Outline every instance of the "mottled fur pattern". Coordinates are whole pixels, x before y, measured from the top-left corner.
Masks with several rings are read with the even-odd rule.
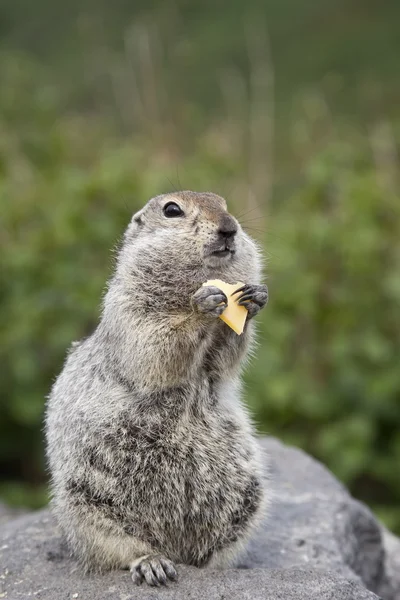
[[[101,321],[92,336],[72,346],[64,368],[51,390],[46,413],[47,454],[52,478],[53,509],[72,550],[86,571],[136,567],[143,558],[161,555],[179,564],[225,566],[237,555],[260,516],[265,502],[261,460],[252,425],[240,399],[240,370],[253,339],[253,323],[249,317],[243,334],[239,337],[218,318],[200,311],[192,297],[207,279],[260,284],[260,257],[255,244],[226,211],[225,200],[213,194],[182,192],[153,198],[130,222],[105,299]],[[226,219],[238,231],[225,237],[235,253],[223,258],[215,254],[221,246],[221,224]],[[162,213],[167,201],[174,201],[185,211],[182,217],[168,218]],[[162,561],[145,568],[139,576],[152,583],[151,577],[167,568]],[[164,575],[154,583],[163,582]]]

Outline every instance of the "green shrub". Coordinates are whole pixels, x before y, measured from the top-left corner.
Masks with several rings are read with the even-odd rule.
[[[279,234],[279,243],[273,239],[266,243],[267,250],[272,243],[275,255],[270,260],[270,302],[263,318],[261,330],[262,341],[257,360],[248,374],[249,393],[261,428],[304,448],[327,464],[359,496],[374,506],[393,527],[400,531],[400,481],[398,467],[400,456],[400,201],[398,190],[384,187],[381,174],[366,158],[362,148],[354,148],[349,144],[331,147],[310,163],[301,189],[276,207],[270,220],[273,232]]]

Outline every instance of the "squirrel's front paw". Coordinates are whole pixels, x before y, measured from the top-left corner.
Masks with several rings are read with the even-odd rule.
[[[234,291],[232,295],[234,297],[238,304],[244,306],[248,311],[250,318],[254,317],[268,302],[268,289],[266,285],[255,285],[247,284]],[[239,297],[235,295],[239,293]]]
[[[155,586],[166,585],[168,579],[175,581],[177,578],[177,573],[173,563],[168,559],[161,555],[151,555],[141,557],[131,564],[130,569],[133,582],[140,585],[144,579],[148,585]]]
[[[200,312],[212,316],[219,317],[226,308],[228,301],[224,292],[215,286],[203,286],[192,296],[192,301]]]

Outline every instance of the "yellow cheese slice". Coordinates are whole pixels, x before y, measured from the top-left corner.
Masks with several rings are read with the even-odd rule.
[[[227,307],[219,317],[234,331],[239,335],[243,332],[248,312],[246,308],[238,304],[235,299],[237,296],[232,297],[231,295],[233,292],[243,286],[244,284],[240,282],[232,285],[224,282],[221,280],[209,280],[202,285],[207,286],[214,286],[220,289],[226,294],[228,301]],[[240,293],[236,295],[240,297]]]

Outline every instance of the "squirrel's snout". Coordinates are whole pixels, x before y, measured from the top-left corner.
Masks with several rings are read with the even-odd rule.
[[[234,238],[238,230],[236,221],[232,216],[228,214],[224,214],[221,218],[219,224],[218,230],[217,232],[219,237],[226,240]]]
[[[208,224],[208,238],[204,245],[205,257],[212,257],[212,260],[218,259],[219,260],[223,258],[224,260],[231,259],[235,255],[237,250],[236,245],[237,235],[239,234],[240,228],[236,220],[228,213],[224,212],[219,214],[217,219],[210,220]]]

